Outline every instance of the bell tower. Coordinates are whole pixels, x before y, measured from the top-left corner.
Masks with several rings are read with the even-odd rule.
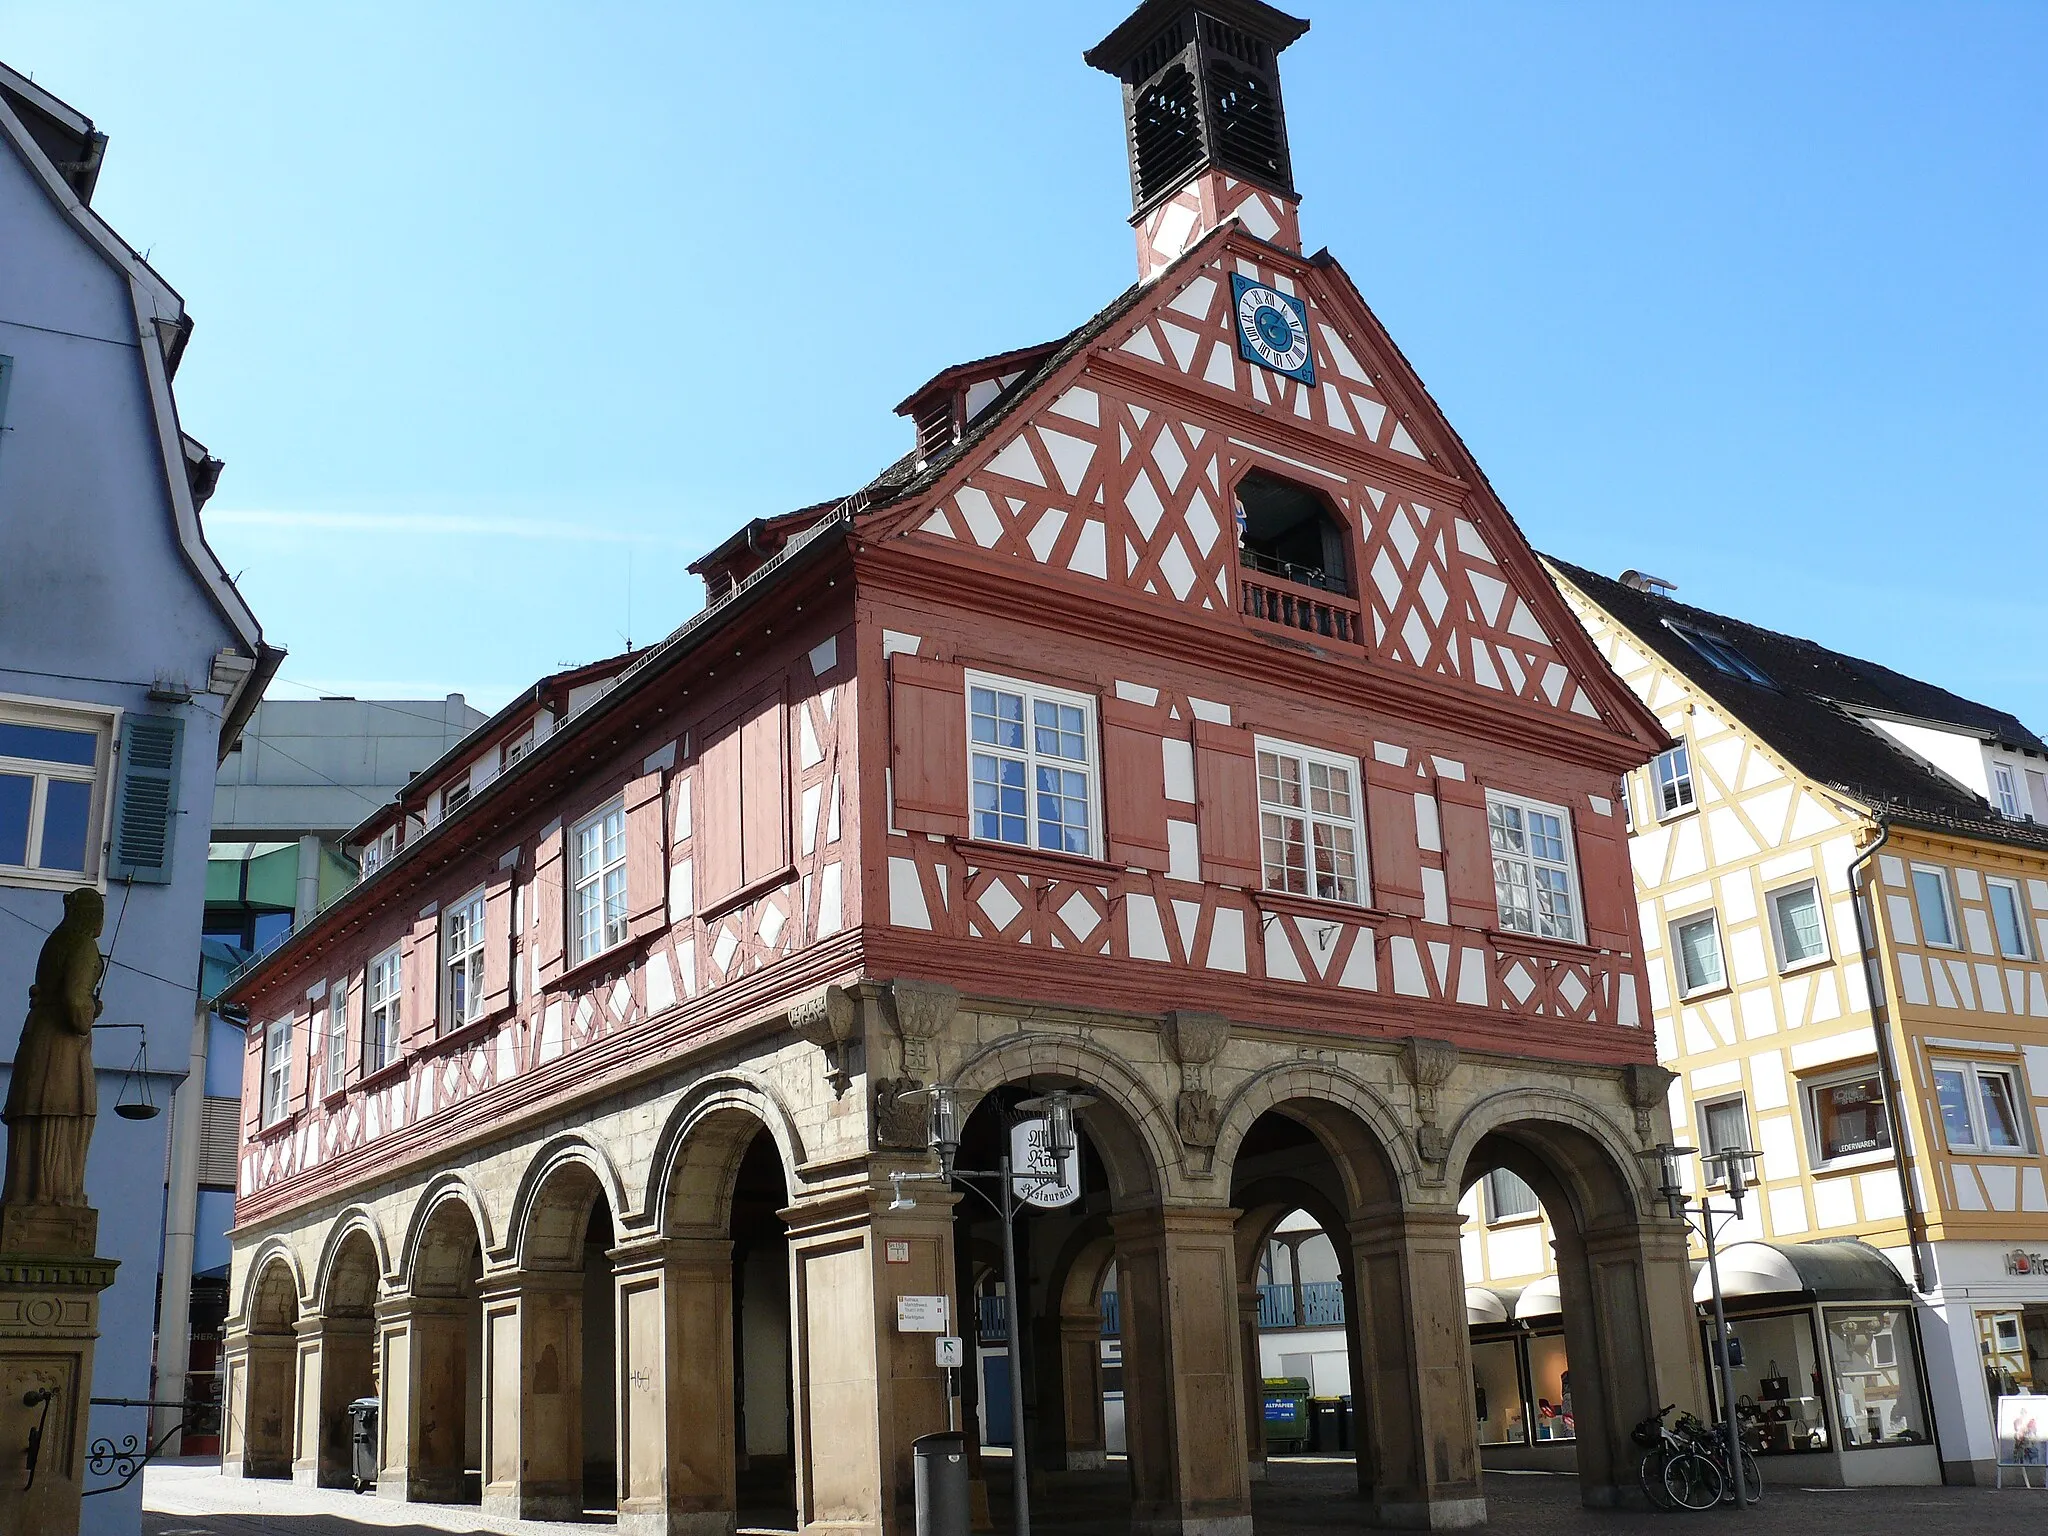
[[[1259,238],[1293,251],[1300,249],[1297,209],[1278,73],[1278,54],[1308,30],[1309,24],[1258,0],[1147,0],[1104,40],[1084,54],[1085,62],[1121,79],[1140,275],[1147,282],[1205,235],[1233,217]]]

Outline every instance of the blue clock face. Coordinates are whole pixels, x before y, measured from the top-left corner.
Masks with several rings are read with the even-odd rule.
[[[1298,299],[1243,275],[1232,274],[1233,300],[1240,354],[1249,361],[1311,385],[1314,381],[1314,370],[1304,304]]]

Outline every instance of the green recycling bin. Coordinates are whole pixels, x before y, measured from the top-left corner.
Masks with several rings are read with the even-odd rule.
[[[1263,1411],[1265,1443],[1269,1451],[1284,1453],[1300,1452],[1308,1442],[1311,1426],[1308,1406],[1311,1384],[1308,1379],[1299,1377],[1271,1377],[1263,1379]]]

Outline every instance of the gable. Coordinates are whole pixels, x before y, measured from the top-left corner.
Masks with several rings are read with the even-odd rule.
[[[1339,274],[1227,232],[1209,241],[997,423],[894,528],[900,536],[1022,564],[1052,582],[1111,589],[1132,602],[1167,605],[1222,626],[1289,631],[1321,651],[1414,670],[1438,680],[1643,736],[1645,716],[1602,665],[1511,522],[1476,475],[1455,472],[1462,448]],[[1310,489],[1330,507],[1348,539],[1342,581],[1332,591],[1264,577],[1239,563],[1235,488],[1251,470]],[[1299,298],[1307,310],[1315,383],[1306,385],[1239,356],[1232,311],[1233,272]]]

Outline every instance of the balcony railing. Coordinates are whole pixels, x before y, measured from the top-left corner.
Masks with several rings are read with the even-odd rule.
[[[984,1295],[977,1299],[977,1329],[979,1341],[984,1344],[1002,1344],[1009,1340],[1007,1298],[1002,1295]],[[1120,1333],[1119,1293],[1104,1292],[1099,1299],[1102,1323],[1101,1332],[1104,1337],[1117,1337]]]
[[[1361,606],[1344,592],[1342,581],[1323,572],[1241,551],[1241,611],[1250,618],[1347,644],[1361,644]]]
[[[1305,1282],[1298,1288],[1288,1285],[1260,1285],[1259,1290],[1259,1326],[1263,1329],[1342,1327],[1345,1317],[1341,1282]]]

